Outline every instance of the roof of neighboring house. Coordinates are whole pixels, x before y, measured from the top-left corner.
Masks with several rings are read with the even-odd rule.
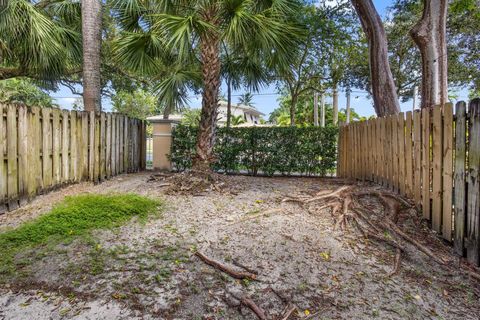
[[[264,116],[265,114],[259,111],[254,107],[252,106],[248,106],[240,104],[232,104],[232,108],[235,108],[240,109],[247,113],[249,113],[260,116]],[[221,100],[219,101],[219,105],[223,107],[227,107],[227,101]]]
[[[246,122],[238,125],[234,125],[234,127],[274,127],[277,125],[271,124],[259,124],[248,122]]]
[[[179,114],[170,114],[168,120],[167,120],[163,118],[163,115],[158,115],[149,117],[148,116],[146,120],[153,122],[159,122],[172,121],[170,120],[177,121],[181,121],[183,117],[183,115]]]

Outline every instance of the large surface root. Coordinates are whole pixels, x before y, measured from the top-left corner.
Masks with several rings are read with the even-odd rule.
[[[407,253],[405,247],[402,243],[406,242],[413,246],[437,263],[441,265],[445,265],[447,261],[436,255],[428,248],[402,230],[398,225],[400,214],[403,209],[412,209],[413,207],[408,201],[396,195],[374,189],[358,191],[356,186],[343,186],[335,190],[323,190],[311,197],[287,197],[281,202],[289,202],[298,203],[303,206],[312,214],[327,208],[331,209],[331,213],[335,221],[334,229],[348,230],[350,225],[354,225],[360,232],[365,239],[374,241],[380,244],[384,244],[395,249],[394,262],[393,268],[390,275],[397,274],[400,268],[402,256]],[[379,219],[372,219],[371,210],[362,204],[362,199],[367,197],[376,200],[383,206],[383,216]]]
[[[238,185],[231,185],[230,180],[224,175],[213,172],[207,171],[190,170],[178,173],[156,173],[151,176],[148,181],[161,181],[160,187],[166,187],[165,193],[170,194],[202,195],[212,191],[216,192],[234,194],[238,191]]]

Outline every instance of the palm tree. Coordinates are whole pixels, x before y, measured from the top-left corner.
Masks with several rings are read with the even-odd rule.
[[[86,111],[101,111],[101,78],[100,74],[101,60],[102,28],[102,4],[101,0],[82,0],[81,4],[82,22],[83,56],[83,91],[84,107]]]
[[[230,50],[224,42],[223,46],[222,63],[222,77],[225,81],[227,86],[227,128],[230,127],[231,121],[232,89],[237,90],[244,86],[251,90],[258,92],[261,86],[266,85],[268,82],[269,78],[266,66],[258,59],[256,55],[249,52],[243,52],[237,49],[236,51]]]
[[[75,73],[79,71],[79,65],[81,54],[80,34],[76,28],[77,22],[74,17],[79,13],[79,5],[74,3],[70,5],[63,4],[69,0],[55,2],[45,1],[36,2],[24,0],[8,0],[0,11],[0,80],[18,77],[26,77],[49,82],[58,80],[62,75]]]
[[[248,92],[241,95],[238,100],[239,104],[246,105],[244,106],[254,107],[253,98],[253,97],[252,93]]]
[[[188,2],[180,0],[158,0],[145,2],[138,0],[117,0],[116,5],[120,20],[131,35],[145,34],[156,43],[150,46],[160,48],[155,52],[151,51],[147,54],[141,47],[145,47],[145,43],[141,43],[128,53],[129,57],[138,57],[130,60],[141,63],[150,62],[155,63],[164,56],[174,57],[180,63],[191,62],[198,58],[202,77],[202,107],[196,149],[197,156],[193,163],[193,170],[210,172],[210,163],[213,158],[213,148],[217,115],[218,97],[221,80],[221,42],[234,50],[244,50],[264,59],[267,64],[273,63],[286,65],[296,45],[298,30],[291,22],[297,8],[297,0],[264,0],[260,1],[244,0],[193,0]],[[192,61],[192,52],[197,53]],[[168,48],[167,53],[162,48]],[[138,59],[141,55],[145,59]]]
[[[242,115],[237,115],[239,116],[232,116],[232,125],[235,126],[245,123],[245,121]]]

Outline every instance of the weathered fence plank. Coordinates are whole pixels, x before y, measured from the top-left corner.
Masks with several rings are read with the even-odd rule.
[[[412,141],[413,143],[412,134],[412,112],[408,111],[406,114],[405,138],[405,195],[410,198],[413,198],[413,164]]]
[[[398,122],[397,121],[398,129],[397,127],[398,150],[398,163],[399,163],[397,179],[398,181],[398,192],[403,195],[405,195],[405,188],[406,190],[405,181],[405,163],[406,159],[405,152],[405,126],[404,113],[400,113],[397,118]]]
[[[468,261],[475,264],[480,264],[480,180],[480,99],[475,99],[471,101],[469,108],[469,140],[468,163],[467,180],[468,186],[467,213],[467,241],[466,245]]]
[[[5,161],[5,156],[7,153],[7,148],[6,129],[4,117],[4,107],[0,102],[0,214],[7,211],[6,196],[7,198],[7,164]]]
[[[61,145],[60,140],[61,142],[60,109],[52,109],[52,125],[53,141],[52,148],[53,178],[53,182],[56,186],[60,183],[61,173],[61,164],[60,159]]]
[[[433,109],[432,125],[432,163],[433,167],[432,168],[432,229],[440,233],[441,233],[442,203],[441,198],[442,194],[442,137],[442,108],[438,106]]]
[[[63,110],[62,113],[62,156],[61,154],[62,160],[62,182],[65,183],[69,182],[70,178],[69,154],[69,140],[70,136],[69,125],[69,113],[67,110]]]
[[[28,140],[27,133],[28,123],[27,108],[23,105],[18,107],[18,116],[17,120],[18,124],[18,157],[18,190],[20,205],[26,204],[28,196],[28,182],[29,170],[27,157],[28,149]]]
[[[456,254],[463,256],[464,250],[464,243],[466,220],[466,183],[465,179],[466,157],[466,135],[467,131],[466,118],[466,106],[465,102],[458,102],[456,105],[455,140],[455,153],[454,186],[454,219],[455,223],[454,244],[454,249]]]
[[[448,241],[452,241],[452,204],[453,182],[453,106],[450,104],[445,104],[443,111],[443,153],[442,177],[443,181],[442,192],[442,233],[443,237]]]
[[[422,110],[422,174],[422,207],[423,217],[428,220],[430,220],[430,110],[426,108]]]
[[[10,105],[7,108],[7,142],[8,148],[7,152],[8,162],[7,166],[8,180],[7,190],[8,192],[8,204],[9,210],[17,209],[18,205],[18,177],[17,156],[18,152],[17,147],[17,110],[16,106]]]
[[[78,120],[76,111],[71,111],[70,116],[70,134],[69,138],[70,146],[70,177],[71,181],[75,182],[79,181],[78,172],[80,158],[78,155],[78,141],[76,137],[78,136],[77,130]]]
[[[52,139],[51,116],[51,109],[47,108],[42,108],[42,136],[43,140],[42,153],[43,179],[44,188],[47,190],[52,187],[52,160],[51,156],[52,152]]]
[[[414,175],[413,182],[414,198],[417,208],[421,208],[422,202],[422,183],[421,185],[422,179],[422,138],[421,134],[422,130],[421,115],[421,111],[415,110],[413,117],[414,137],[413,141],[414,157]]]
[[[105,179],[106,173],[105,175],[106,167],[106,158],[105,160],[106,150],[105,144],[106,138],[105,125],[106,125],[105,121],[106,121],[104,113],[100,113],[100,133],[99,142],[100,140],[99,146],[100,150],[99,151],[99,156],[100,160],[99,167],[100,165],[99,174],[99,180],[102,181]]]

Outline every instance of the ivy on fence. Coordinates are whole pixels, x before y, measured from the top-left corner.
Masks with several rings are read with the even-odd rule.
[[[213,165],[213,169],[220,172],[232,173],[245,172],[252,175],[262,174],[270,176],[275,174],[288,175],[294,174],[311,175],[324,175],[335,170],[336,156],[337,128],[331,127],[322,128],[314,127],[303,128],[293,127],[251,127],[249,128],[218,128],[214,152],[216,160]],[[174,168],[179,171],[190,168],[195,154],[195,147],[198,128],[179,125],[174,130],[170,157]]]

